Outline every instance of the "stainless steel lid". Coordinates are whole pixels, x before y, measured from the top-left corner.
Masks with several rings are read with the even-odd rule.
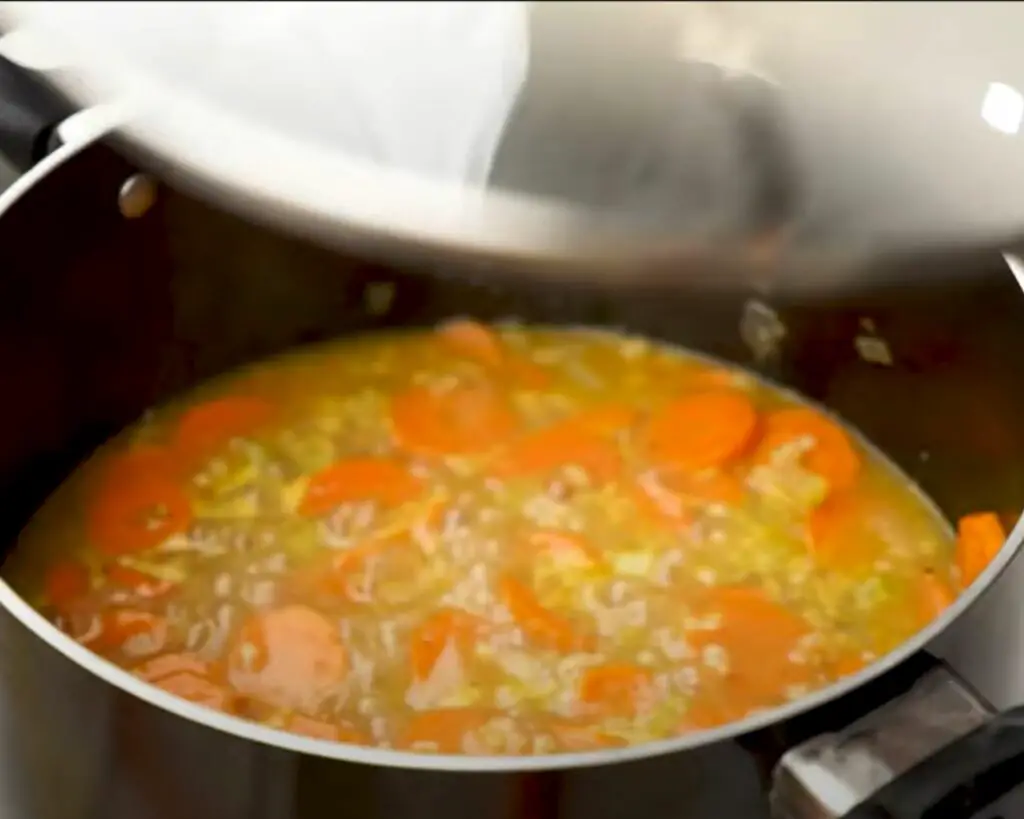
[[[1024,59],[1015,34],[1024,29],[1024,5],[999,3],[517,2],[347,2],[341,3],[3,2],[0,22],[60,55],[61,67],[48,76],[78,103],[118,105],[129,145],[169,174],[261,219],[323,236],[406,243],[488,257],[622,267],[691,255],[744,254],[782,247],[792,253],[854,252],[923,241],[1000,239],[1024,226],[1024,154],[1018,134],[1024,114]]]

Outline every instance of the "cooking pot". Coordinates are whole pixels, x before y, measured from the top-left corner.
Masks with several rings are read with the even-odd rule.
[[[814,300],[764,288],[706,290],[678,283],[633,289],[607,283],[500,282],[467,267],[456,277],[442,267],[387,266],[342,254],[234,216],[148,176],[110,147],[105,135],[33,114],[40,89],[20,77],[3,84],[21,118],[0,130],[36,148],[64,135],[66,143],[34,166],[0,197],[0,371],[6,399],[0,407],[0,535],[9,552],[28,517],[90,449],[140,416],[144,409],[225,370],[316,340],[398,326],[428,325],[452,315],[620,327],[680,344],[753,370],[828,406],[865,433],[951,517],[985,507],[1016,521],[1024,504],[1024,306],[1017,257],[979,254],[886,260],[930,275],[910,277],[895,268]],[[327,742],[272,730],[173,698],[107,663],[59,632],[0,579],[6,693],[18,704],[10,715],[11,764],[24,768],[18,809],[34,817],[95,816],[281,817],[299,777],[320,777],[321,793],[344,794],[353,811],[453,815],[572,815],[558,795],[583,793],[574,810],[594,816],[641,812],[655,782],[693,794],[736,745],[771,748],[769,770],[785,747],[840,724],[911,687],[929,666],[918,653],[965,613],[1015,558],[1024,530],[1019,521],[1002,552],[946,613],[893,653],[826,690],[720,728],[621,750],[534,757],[420,755]],[[864,799],[848,816],[966,816],[1024,779],[1024,733],[1019,712],[987,718]],[[297,765],[297,753],[330,760],[311,770]],[[614,807],[605,787],[632,795]],[[327,806],[310,803],[302,816],[326,815]],[[111,786],[115,769],[130,772]],[[969,787],[974,806],[959,797]]]

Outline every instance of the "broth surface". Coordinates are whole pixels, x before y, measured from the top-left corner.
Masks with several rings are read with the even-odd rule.
[[[616,747],[719,725],[797,698],[858,670],[898,645],[933,619],[984,566],[994,538],[991,515],[972,516],[965,539],[984,544],[961,556],[944,521],[903,476],[830,417],[751,377],[668,346],[603,331],[482,326],[461,320],[432,330],[363,336],[280,358],[215,381],[178,403],[157,409],[82,465],[37,513],[4,571],[11,583],[61,629],[97,654],[179,697],[283,729],[326,739],[425,752],[481,754],[534,754]]]

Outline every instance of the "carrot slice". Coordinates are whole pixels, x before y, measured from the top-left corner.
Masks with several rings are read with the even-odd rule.
[[[109,473],[87,512],[87,528],[91,542],[104,555],[115,557],[145,551],[158,545],[171,536],[185,532],[192,523],[192,513],[189,501],[182,488],[174,482],[155,476],[135,481],[123,480],[125,473]]]
[[[636,409],[628,405],[617,403],[608,403],[585,409],[568,419],[568,423],[594,433],[610,435],[630,428],[636,421],[638,414]]]
[[[176,450],[190,457],[198,459],[207,458],[227,444],[232,438],[252,436],[273,422],[277,414],[275,406],[266,400],[252,396],[236,395],[213,400],[188,409],[182,416],[178,424],[174,445]]]
[[[708,690],[701,690],[690,702],[679,729],[681,733],[709,729],[741,719],[747,715],[751,709],[742,701],[731,701],[727,692],[720,690],[714,693]]]
[[[839,425],[817,412],[804,408],[788,408],[771,413],[765,420],[764,432],[755,454],[755,461],[765,462],[781,447],[805,439],[811,444],[801,460],[804,466],[827,481],[832,490],[842,490],[853,486],[860,472],[861,460],[845,432]]]
[[[940,616],[955,600],[956,596],[950,584],[933,572],[927,570],[917,580],[917,595],[919,622],[922,628],[933,620]]]
[[[740,479],[731,473],[718,471],[695,474],[687,472],[671,471],[661,475],[657,481],[638,483],[629,489],[629,493],[641,514],[652,522],[674,528],[688,527],[694,520],[694,512],[710,504],[734,506],[742,502],[746,492],[744,485]]]
[[[87,635],[80,640],[86,645],[97,650],[125,650],[130,647],[133,653],[150,655],[162,650],[166,644],[169,632],[167,621],[164,617],[145,611],[130,609],[116,609],[104,612],[101,618],[101,630],[97,633]]]
[[[386,458],[362,457],[339,461],[313,475],[298,508],[299,513],[308,516],[318,516],[326,514],[342,504],[359,501],[375,501],[390,506],[396,506],[416,498],[421,494],[423,488],[421,482],[410,474],[400,463]]]
[[[492,328],[470,319],[456,319],[444,323],[436,331],[437,336],[445,347],[457,354],[491,367],[499,367],[505,362],[505,350],[500,338]]]
[[[679,733],[687,733],[691,731],[703,731],[740,720],[750,713],[750,708],[746,708],[741,702],[729,702],[724,697],[724,692],[720,692],[716,695],[706,691],[700,691],[693,698],[687,706],[685,715],[679,727]]]
[[[529,388],[540,389],[548,385],[550,378],[545,370],[532,362],[509,351],[493,328],[471,319],[457,319],[445,323],[438,328],[437,335],[445,347],[456,354],[484,365],[499,375],[507,376],[511,380]]]
[[[232,712],[234,704],[234,695],[226,688],[209,679],[211,673],[209,665],[188,654],[172,654],[155,658],[134,669],[133,673],[142,679],[177,697],[220,711]]]
[[[829,497],[811,513],[808,524],[811,550],[816,563],[823,567],[840,571],[869,566],[884,555],[885,544],[873,530],[873,525],[878,509],[870,497],[858,492],[843,492]]]
[[[578,564],[582,563],[596,566],[603,565],[605,561],[603,553],[584,537],[576,533],[551,530],[542,530],[530,534],[527,539],[527,544],[531,549],[543,551],[553,556],[558,562],[565,561]]]
[[[586,669],[582,674],[579,689],[580,700],[587,705],[594,706],[603,713],[627,716],[634,716],[643,707],[645,699],[649,699],[651,694],[652,676],[649,670],[638,666],[626,664],[610,664]]]
[[[179,674],[164,678],[154,683],[157,687],[179,698],[219,711],[231,712],[234,699],[230,691],[208,680],[188,674]]]
[[[45,594],[51,605],[58,609],[64,609],[90,590],[91,583],[90,574],[88,568],[80,562],[75,560],[67,560],[54,564],[47,572],[44,582]]]
[[[583,468],[592,477],[602,482],[612,480],[622,471],[622,460],[617,446],[603,434],[583,425],[578,425],[569,420],[525,435],[513,443],[496,465],[496,471],[503,476],[544,475],[564,466],[573,465]]]
[[[720,466],[729,462],[741,454],[753,437],[757,424],[757,413],[749,397],[737,390],[713,390],[678,399],[664,407],[651,418],[647,430],[647,444],[650,456],[659,463],[692,471],[698,471]]]
[[[802,618],[767,597],[759,589],[743,587],[726,587],[711,591],[700,610],[702,616],[718,615],[720,620],[716,629],[692,631],[686,636],[691,645],[702,652],[702,658],[708,671],[718,678],[712,687],[722,698],[729,713],[740,713],[777,703],[784,698],[787,686],[805,684],[814,674],[810,662],[797,663],[802,640],[811,630]]]
[[[144,572],[115,563],[106,567],[104,572],[109,580],[116,585],[129,589],[139,597],[149,599],[164,596],[176,585],[169,581],[160,579]]]
[[[236,690],[245,695],[274,706],[301,710],[313,710],[344,680],[348,667],[348,658],[337,628],[321,614],[306,606],[292,605],[256,613],[243,624],[228,655],[229,679]]]
[[[285,730],[312,738],[352,744],[370,744],[370,738],[361,730],[347,721],[332,722],[316,719],[300,714],[293,714],[285,724]]]
[[[593,646],[593,639],[589,635],[579,634],[571,621],[543,607],[529,588],[513,577],[506,575],[499,581],[499,595],[514,619],[529,639],[540,646],[567,653],[576,650],[590,650]]]
[[[956,563],[960,573],[960,581],[963,587],[971,585],[998,553],[1006,541],[1006,534],[998,515],[990,512],[981,512],[962,516],[958,522],[956,556]]]
[[[437,391],[422,387],[412,387],[394,396],[391,406],[391,416],[396,441],[400,447],[412,452],[435,455],[480,453],[502,442],[517,428],[516,418],[506,400],[490,387],[482,386],[467,387],[462,386],[444,391]]]
[[[212,666],[192,654],[184,653],[171,653],[155,657],[137,666],[133,670],[134,675],[148,682],[152,682],[174,674],[186,673],[207,678],[212,675]]]
[[[737,386],[738,373],[726,368],[708,365],[704,365],[695,371],[686,375],[696,383],[705,388],[721,388],[732,389]]]
[[[376,582],[387,579],[388,575],[399,574],[407,577],[419,568],[419,564],[412,566],[401,558],[415,558],[422,563],[423,557],[419,550],[410,549],[409,541],[397,538],[371,540],[333,554],[326,561],[317,561],[313,566],[305,566],[294,572],[289,583],[285,588],[288,598],[300,602],[314,602],[318,605],[328,607],[343,601],[355,604],[372,603]]]
[[[662,480],[666,487],[677,493],[685,499],[702,503],[720,504],[729,506],[739,504],[744,499],[746,492],[743,481],[733,473],[717,470],[709,472],[694,473],[673,471],[663,475]]]
[[[625,740],[602,732],[598,726],[579,721],[555,721],[550,726],[550,730],[560,750],[570,752],[575,751],[579,752],[620,747],[626,744]]]
[[[652,523],[676,529],[688,526],[693,523],[694,517],[691,510],[676,493],[662,486],[636,484],[629,488],[628,494],[641,516]]]
[[[421,712],[411,720],[399,737],[397,744],[400,748],[416,750],[430,750],[440,753],[459,753],[463,751],[463,744],[468,734],[483,727],[495,714],[491,710],[468,708],[454,708]]]
[[[413,676],[417,681],[429,678],[440,656],[448,645],[453,645],[463,659],[472,653],[473,645],[481,625],[480,620],[467,612],[453,609],[443,609],[434,613],[421,623],[413,632],[410,645],[410,656]]]
[[[838,679],[855,674],[862,670],[867,665],[860,653],[846,652],[838,657],[830,666],[831,673]]]
[[[551,376],[543,367],[529,360],[519,356],[508,356],[502,370],[516,384],[529,389],[541,390],[549,386],[551,382]]]
[[[384,558],[389,551],[395,547],[395,541],[372,541],[341,552],[332,558],[329,571],[321,577],[319,586],[321,590],[329,592],[337,599],[353,600],[353,585],[358,575],[366,571],[371,561]]]

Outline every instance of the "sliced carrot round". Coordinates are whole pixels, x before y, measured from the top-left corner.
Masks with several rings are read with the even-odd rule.
[[[599,726],[579,720],[559,720],[551,723],[549,730],[554,738],[559,750],[569,752],[580,752],[620,747],[626,744],[625,740],[608,734],[601,731]]]
[[[114,563],[104,568],[104,573],[113,584],[130,590],[141,598],[149,599],[163,596],[172,590],[175,584],[133,568]]]
[[[510,575],[504,575],[499,582],[499,595],[512,616],[528,639],[539,646],[562,652],[569,652],[577,650],[587,650],[593,647],[593,638],[589,635],[580,633],[571,621],[542,606],[533,593],[526,585]]]
[[[182,699],[219,711],[229,712],[233,709],[234,699],[230,690],[206,679],[189,674],[176,674],[157,680],[153,684],[165,691]]]
[[[722,367],[711,365],[701,365],[695,370],[686,374],[688,379],[706,388],[722,388],[731,389],[737,387],[738,372]]]
[[[282,590],[291,601],[308,602],[330,609],[340,603],[357,604],[373,604],[379,586],[394,579],[407,588],[410,579],[421,575],[425,571],[426,557],[405,538],[395,537],[370,540],[332,554],[328,558],[300,568],[292,574],[289,581]]]
[[[719,470],[698,473],[671,471],[662,476],[662,481],[667,488],[689,501],[695,501],[699,503],[718,504],[729,506],[741,503],[745,497],[746,491],[743,481],[731,472]]]
[[[101,553],[113,557],[145,551],[158,545],[170,536],[186,531],[192,522],[192,513],[189,501],[180,485],[173,481],[157,475],[132,479],[131,474],[122,467],[108,473],[100,483],[99,491],[87,512],[87,526],[91,542]]]
[[[168,623],[164,617],[145,611],[125,608],[105,611],[100,618],[100,629],[83,637],[80,641],[89,647],[99,651],[108,650],[124,651],[130,649],[132,654],[150,656],[164,649],[169,635]]]
[[[647,430],[647,444],[650,457],[660,464],[698,471],[723,465],[742,454],[755,433],[757,422],[757,413],[749,397],[737,390],[712,390],[676,400],[664,407],[651,418]]]
[[[293,714],[285,724],[285,729],[291,732],[316,739],[362,745],[370,744],[370,739],[366,733],[347,721],[330,722],[310,717],[300,714]]]
[[[189,653],[164,654],[150,659],[134,668],[133,673],[138,677],[148,682],[152,682],[174,674],[186,673],[203,677],[209,677],[212,673],[212,666],[208,663]]]
[[[628,429],[636,422],[638,415],[637,410],[629,405],[614,402],[598,405],[585,409],[570,418],[568,423],[595,433],[604,434],[614,434]]]
[[[347,653],[341,641],[338,629],[325,617],[309,607],[294,605],[255,613],[241,628],[228,655],[229,679],[237,691],[256,700],[280,707],[313,711],[344,679],[348,668]]]
[[[298,508],[300,514],[311,516],[322,515],[345,503],[361,501],[376,501],[389,506],[396,506],[419,497],[423,488],[421,482],[416,478],[399,462],[387,458],[360,457],[339,461],[313,475]]]
[[[421,623],[413,632],[410,644],[410,659],[412,667],[413,679],[424,680],[429,677],[442,653],[450,645],[464,658],[471,654],[475,639],[481,626],[480,620],[467,612],[454,609],[443,609],[434,613]]]
[[[580,700],[585,704],[596,708],[603,713],[633,717],[648,702],[651,696],[652,676],[648,669],[633,665],[620,663],[587,668],[582,674],[579,689]]]
[[[443,346],[455,354],[483,365],[496,375],[528,388],[541,389],[548,385],[550,377],[544,369],[531,361],[508,350],[495,329],[472,319],[456,319],[442,324],[437,330],[437,335]]]
[[[189,654],[173,654],[160,656],[137,667],[133,673],[140,678],[177,697],[220,711],[232,712],[234,704],[234,696],[229,689],[212,681],[210,666]]]
[[[508,477],[542,475],[570,465],[583,468],[590,476],[599,481],[612,480],[620,474],[622,469],[622,458],[615,443],[604,434],[570,419],[525,435],[512,443],[496,464],[495,469],[498,474]]]
[[[829,670],[835,678],[840,679],[857,673],[867,666],[867,664],[860,652],[844,652],[829,665]]]
[[[682,733],[711,729],[744,718],[752,709],[748,706],[747,697],[733,698],[730,692],[719,684],[713,683],[699,691],[688,704],[686,713],[678,729]]]
[[[428,750],[440,753],[462,753],[467,735],[483,727],[496,713],[486,709],[462,708],[453,708],[421,712],[413,717],[399,737],[397,744],[400,748],[414,750]]]
[[[805,684],[813,677],[814,667],[808,658],[800,657],[801,641],[811,630],[803,618],[770,599],[757,588],[728,587],[713,590],[700,608],[702,617],[718,616],[717,628],[692,631],[686,636],[691,645],[701,651],[704,663],[713,680],[708,684],[722,695],[730,713],[744,712],[778,703],[785,698],[787,686]]]
[[[918,578],[916,586],[917,604],[919,623],[922,628],[941,615],[955,600],[956,596],[950,584],[944,579],[932,571],[926,571]]]
[[[443,391],[420,387],[412,387],[396,395],[392,400],[391,415],[396,441],[401,448],[412,452],[435,455],[480,453],[504,442],[516,430],[517,420],[506,400],[492,388],[480,385],[469,387],[458,387]]]
[[[543,390],[551,384],[551,375],[546,369],[530,360],[520,356],[508,356],[501,370],[515,385],[535,390]]]
[[[755,460],[766,461],[781,447],[806,439],[809,446],[802,459],[803,465],[827,481],[831,490],[842,490],[851,487],[859,476],[861,460],[842,427],[818,412],[805,408],[787,408],[769,414],[764,423],[764,432],[757,449]]]
[[[182,416],[178,424],[174,444],[175,450],[189,457],[200,459],[208,457],[224,447],[232,438],[253,436],[276,419],[276,407],[267,400],[251,396],[236,395],[217,399],[190,408]]]
[[[877,515],[880,508],[869,496],[858,492],[843,492],[829,497],[811,513],[808,525],[812,555],[819,566],[834,570],[851,570],[870,566],[877,560],[884,556],[886,544],[874,530]]]
[[[531,551],[540,550],[553,556],[558,563],[563,561],[574,564],[585,564],[593,566],[599,566],[605,563],[604,554],[587,539],[578,533],[553,530],[542,530],[531,533],[527,539],[527,544]]]
[[[64,609],[89,591],[91,583],[90,572],[84,564],[75,560],[65,560],[55,564],[48,569],[44,582],[45,593],[49,603],[58,609]]]
[[[436,334],[443,346],[457,354],[491,367],[499,367],[505,362],[505,349],[497,333],[491,328],[477,321],[469,319],[449,320],[437,328]]]
[[[962,517],[958,522],[957,534],[956,560],[962,586],[967,587],[981,574],[1002,548],[1007,536],[998,515],[990,512],[979,512]]]
[[[629,497],[642,517],[654,524],[675,529],[686,527],[693,523],[694,517],[691,509],[677,494],[662,486],[656,486],[636,484],[627,489]]]

